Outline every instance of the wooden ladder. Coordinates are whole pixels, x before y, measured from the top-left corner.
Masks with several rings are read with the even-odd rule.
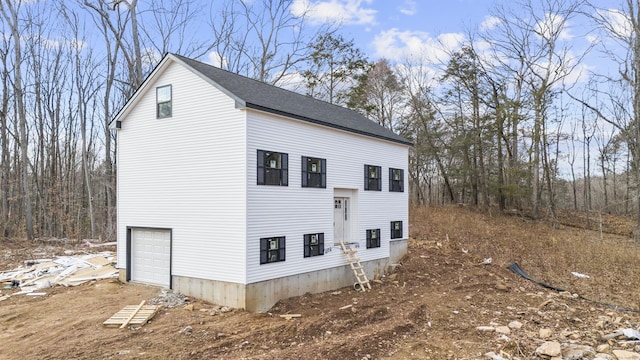
[[[351,268],[354,272],[357,282],[360,286],[360,291],[370,290],[371,286],[360,260],[356,255],[358,250],[350,248],[347,248],[343,241],[340,242],[343,253],[345,254]]]

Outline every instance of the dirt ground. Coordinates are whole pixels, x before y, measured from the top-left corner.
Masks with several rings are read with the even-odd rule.
[[[502,353],[505,358],[535,359],[535,349],[543,342],[539,329],[551,329],[550,341],[573,342],[595,346],[605,343],[599,338],[618,329],[640,326],[640,313],[616,310],[606,306],[543,288],[512,273],[505,267],[516,260],[533,278],[571,291],[591,300],[640,309],[639,247],[628,237],[579,229],[575,224],[555,230],[542,222],[454,207],[411,209],[409,253],[394,272],[373,283],[373,290],[362,293],[349,288],[288,299],[280,302],[266,313],[258,314],[237,310],[211,315],[214,305],[191,299],[193,311],[184,307],[164,308],[145,326],[125,329],[103,327],[102,322],[126,305],[133,305],[158,296],[158,288],[119,283],[114,280],[104,280],[72,288],[54,287],[43,297],[14,296],[0,303],[0,359],[364,359],[481,359],[486,352]],[[44,245],[13,242],[5,245],[0,253],[0,269],[11,269]],[[509,334],[478,330],[479,326],[505,326],[515,321],[522,323],[522,328],[512,327]],[[64,250],[76,247],[48,244],[45,250],[61,255]],[[612,348],[633,349],[634,345],[611,341]],[[300,318],[284,319],[281,314],[300,314]],[[572,275],[572,271],[591,276],[583,279]],[[490,256],[491,264],[482,263]]]

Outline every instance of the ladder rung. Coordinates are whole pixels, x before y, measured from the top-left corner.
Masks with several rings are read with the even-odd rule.
[[[354,264],[351,264],[352,271],[353,270],[359,270],[364,268],[360,265],[354,266]]]

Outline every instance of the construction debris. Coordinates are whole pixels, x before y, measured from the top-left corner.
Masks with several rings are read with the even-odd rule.
[[[148,322],[159,310],[161,306],[153,305],[145,305],[144,299],[139,305],[128,305],[119,311],[110,318],[103,322],[103,326],[108,327],[116,327],[123,328],[129,326],[142,326]]]
[[[36,292],[44,294],[41,290],[58,285],[67,286],[77,286],[93,280],[118,277],[118,271],[113,265],[116,260],[115,253],[108,251],[99,253],[71,256],[64,256],[53,258],[32,259],[25,261],[23,266],[8,271],[0,272],[0,282],[5,290],[19,288],[19,291],[9,295],[30,294]]]
[[[303,315],[299,314],[284,314],[279,316],[286,319],[286,320],[290,320],[292,318],[299,318]]]

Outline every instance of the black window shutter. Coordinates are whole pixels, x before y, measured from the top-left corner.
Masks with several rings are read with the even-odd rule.
[[[321,159],[321,188],[326,188],[326,159]]]
[[[394,169],[390,168],[389,169],[389,191],[394,191],[394,181],[393,177]]]
[[[364,190],[369,190],[369,178],[368,169],[368,165],[365,164],[364,167]]]
[[[324,253],[324,233],[319,233],[318,236],[318,253],[319,255],[323,255]]]
[[[382,184],[381,177],[381,167],[379,166],[377,166],[377,176],[378,174],[377,183],[377,191],[381,191],[381,182]]]
[[[371,246],[371,230],[366,230],[366,248],[370,248]]]
[[[281,157],[281,185],[284,186],[288,186],[288,154],[282,152]]]
[[[265,152],[262,150],[257,150],[257,185],[264,185],[265,183]]]
[[[268,262],[267,253],[267,238],[261,238],[260,241],[260,264],[264,264]]]
[[[307,187],[308,185],[308,172],[307,168],[308,158],[303,156],[302,158],[302,162],[301,166],[302,170],[302,187]],[[305,234],[305,238],[306,240],[306,236]]]
[[[404,171],[402,168],[400,171],[399,169],[400,175],[399,188],[400,192],[404,192]]]
[[[281,237],[279,243],[279,261],[285,261],[285,237]]]
[[[310,234],[305,234],[304,237],[304,257],[310,257]]]

